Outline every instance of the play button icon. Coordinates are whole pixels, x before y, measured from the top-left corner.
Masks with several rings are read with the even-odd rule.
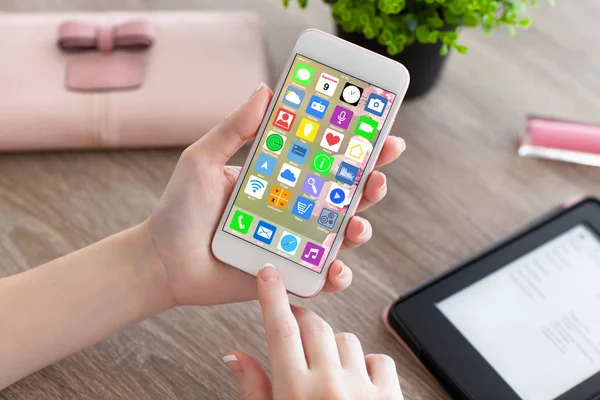
[[[332,183],[329,192],[327,196],[326,201],[334,206],[341,207],[349,203],[349,191],[343,188],[335,183]]]
[[[331,192],[330,197],[331,201],[336,204],[342,204],[345,198],[345,196],[344,192],[340,189],[336,189]]]

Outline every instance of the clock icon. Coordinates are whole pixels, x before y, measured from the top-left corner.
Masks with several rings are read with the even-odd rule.
[[[363,92],[363,89],[351,83],[347,82],[346,83],[343,89],[339,99],[353,106],[355,106],[358,104]]]
[[[287,253],[291,255],[295,254],[298,248],[300,241],[299,237],[286,231],[284,231],[280,240],[277,247],[278,249]]]

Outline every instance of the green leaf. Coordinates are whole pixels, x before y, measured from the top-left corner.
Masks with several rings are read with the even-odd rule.
[[[504,17],[506,21],[511,22],[515,21],[517,17],[517,15],[516,11],[512,10],[506,10]]]
[[[448,54],[449,50],[449,46],[445,44],[440,48],[440,54],[444,56]]]
[[[529,18],[524,18],[519,21],[519,25],[522,27],[527,28],[531,25],[531,19]]]
[[[368,16],[364,14],[358,16],[358,21],[361,26],[365,26],[370,25],[370,20]]]
[[[443,18],[446,24],[447,25],[451,26],[455,26],[459,25],[461,21],[461,17],[452,13],[449,9],[445,9],[443,12]]]
[[[289,4],[289,0],[282,0],[282,3],[285,8],[288,8]]]
[[[363,32],[366,38],[369,39],[373,39],[376,37],[376,33],[372,26],[366,26],[363,30]]]
[[[352,17],[352,13],[350,11],[346,10],[345,10],[340,13],[340,18],[343,22],[347,22],[351,21]]]
[[[436,15],[435,17],[428,18],[427,20],[427,24],[432,27],[438,29],[442,28],[444,25],[444,21]]]
[[[378,0],[377,6],[382,13],[389,14],[396,14],[400,12],[404,8],[406,4],[405,0]]]
[[[387,50],[388,54],[392,56],[393,56],[397,54],[401,51],[400,47],[398,45],[391,43],[393,44],[388,45]]]
[[[466,46],[462,45],[456,45],[452,47],[455,49],[456,49],[459,54],[465,54],[467,51],[468,50]]]
[[[420,25],[416,30],[416,37],[418,41],[422,43],[426,43],[428,42],[428,38],[430,31],[427,25]]]
[[[480,19],[478,15],[474,13],[468,13],[463,16],[463,22],[465,26],[471,27],[475,27],[479,25]]]
[[[356,22],[351,20],[342,23],[342,28],[347,32],[352,32],[356,31]]]
[[[383,22],[382,18],[378,17],[374,17],[371,22],[372,22],[373,27],[376,29],[381,29],[383,26]]]
[[[482,25],[481,28],[484,33],[488,35],[492,33],[493,31],[493,27],[489,25]]]
[[[510,25],[508,27],[508,32],[511,37],[516,35],[517,31],[516,33],[516,28],[514,26]]]
[[[493,16],[488,14],[486,15],[484,15],[482,19],[482,23],[487,26],[491,26],[490,27],[494,24],[495,21]]]
[[[299,7],[303,9],[306,8],[308,1],[309,0],[298,0]]]
[[[404,47],[407,42],[407,35],[405,34],[398,34],[394,36],[394,42],[398,44],[398,46],[403,47]]]
[[[392,41],[393,36],[391,31],[389,30],[384,30],[380,33],[379,40],[380,38],[380,43],[385,44]]]

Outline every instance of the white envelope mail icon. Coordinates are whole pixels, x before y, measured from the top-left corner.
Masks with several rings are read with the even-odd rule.
[[[267,228],[263,226],[259,226],[261,227],[258,227],[257,235],[265,238],[266,239],[271,239],[273,232],[272,230]]]

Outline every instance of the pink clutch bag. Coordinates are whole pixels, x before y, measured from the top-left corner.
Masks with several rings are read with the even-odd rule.
[[[246,13],[208,12],[158,12],[150,13],[4,14],[0,16],[0,151],[90,148],[116,148],[182,146],[192,143],[248,99],[259,83],[268,79],[265,45],[260,23],[255,15]]]

